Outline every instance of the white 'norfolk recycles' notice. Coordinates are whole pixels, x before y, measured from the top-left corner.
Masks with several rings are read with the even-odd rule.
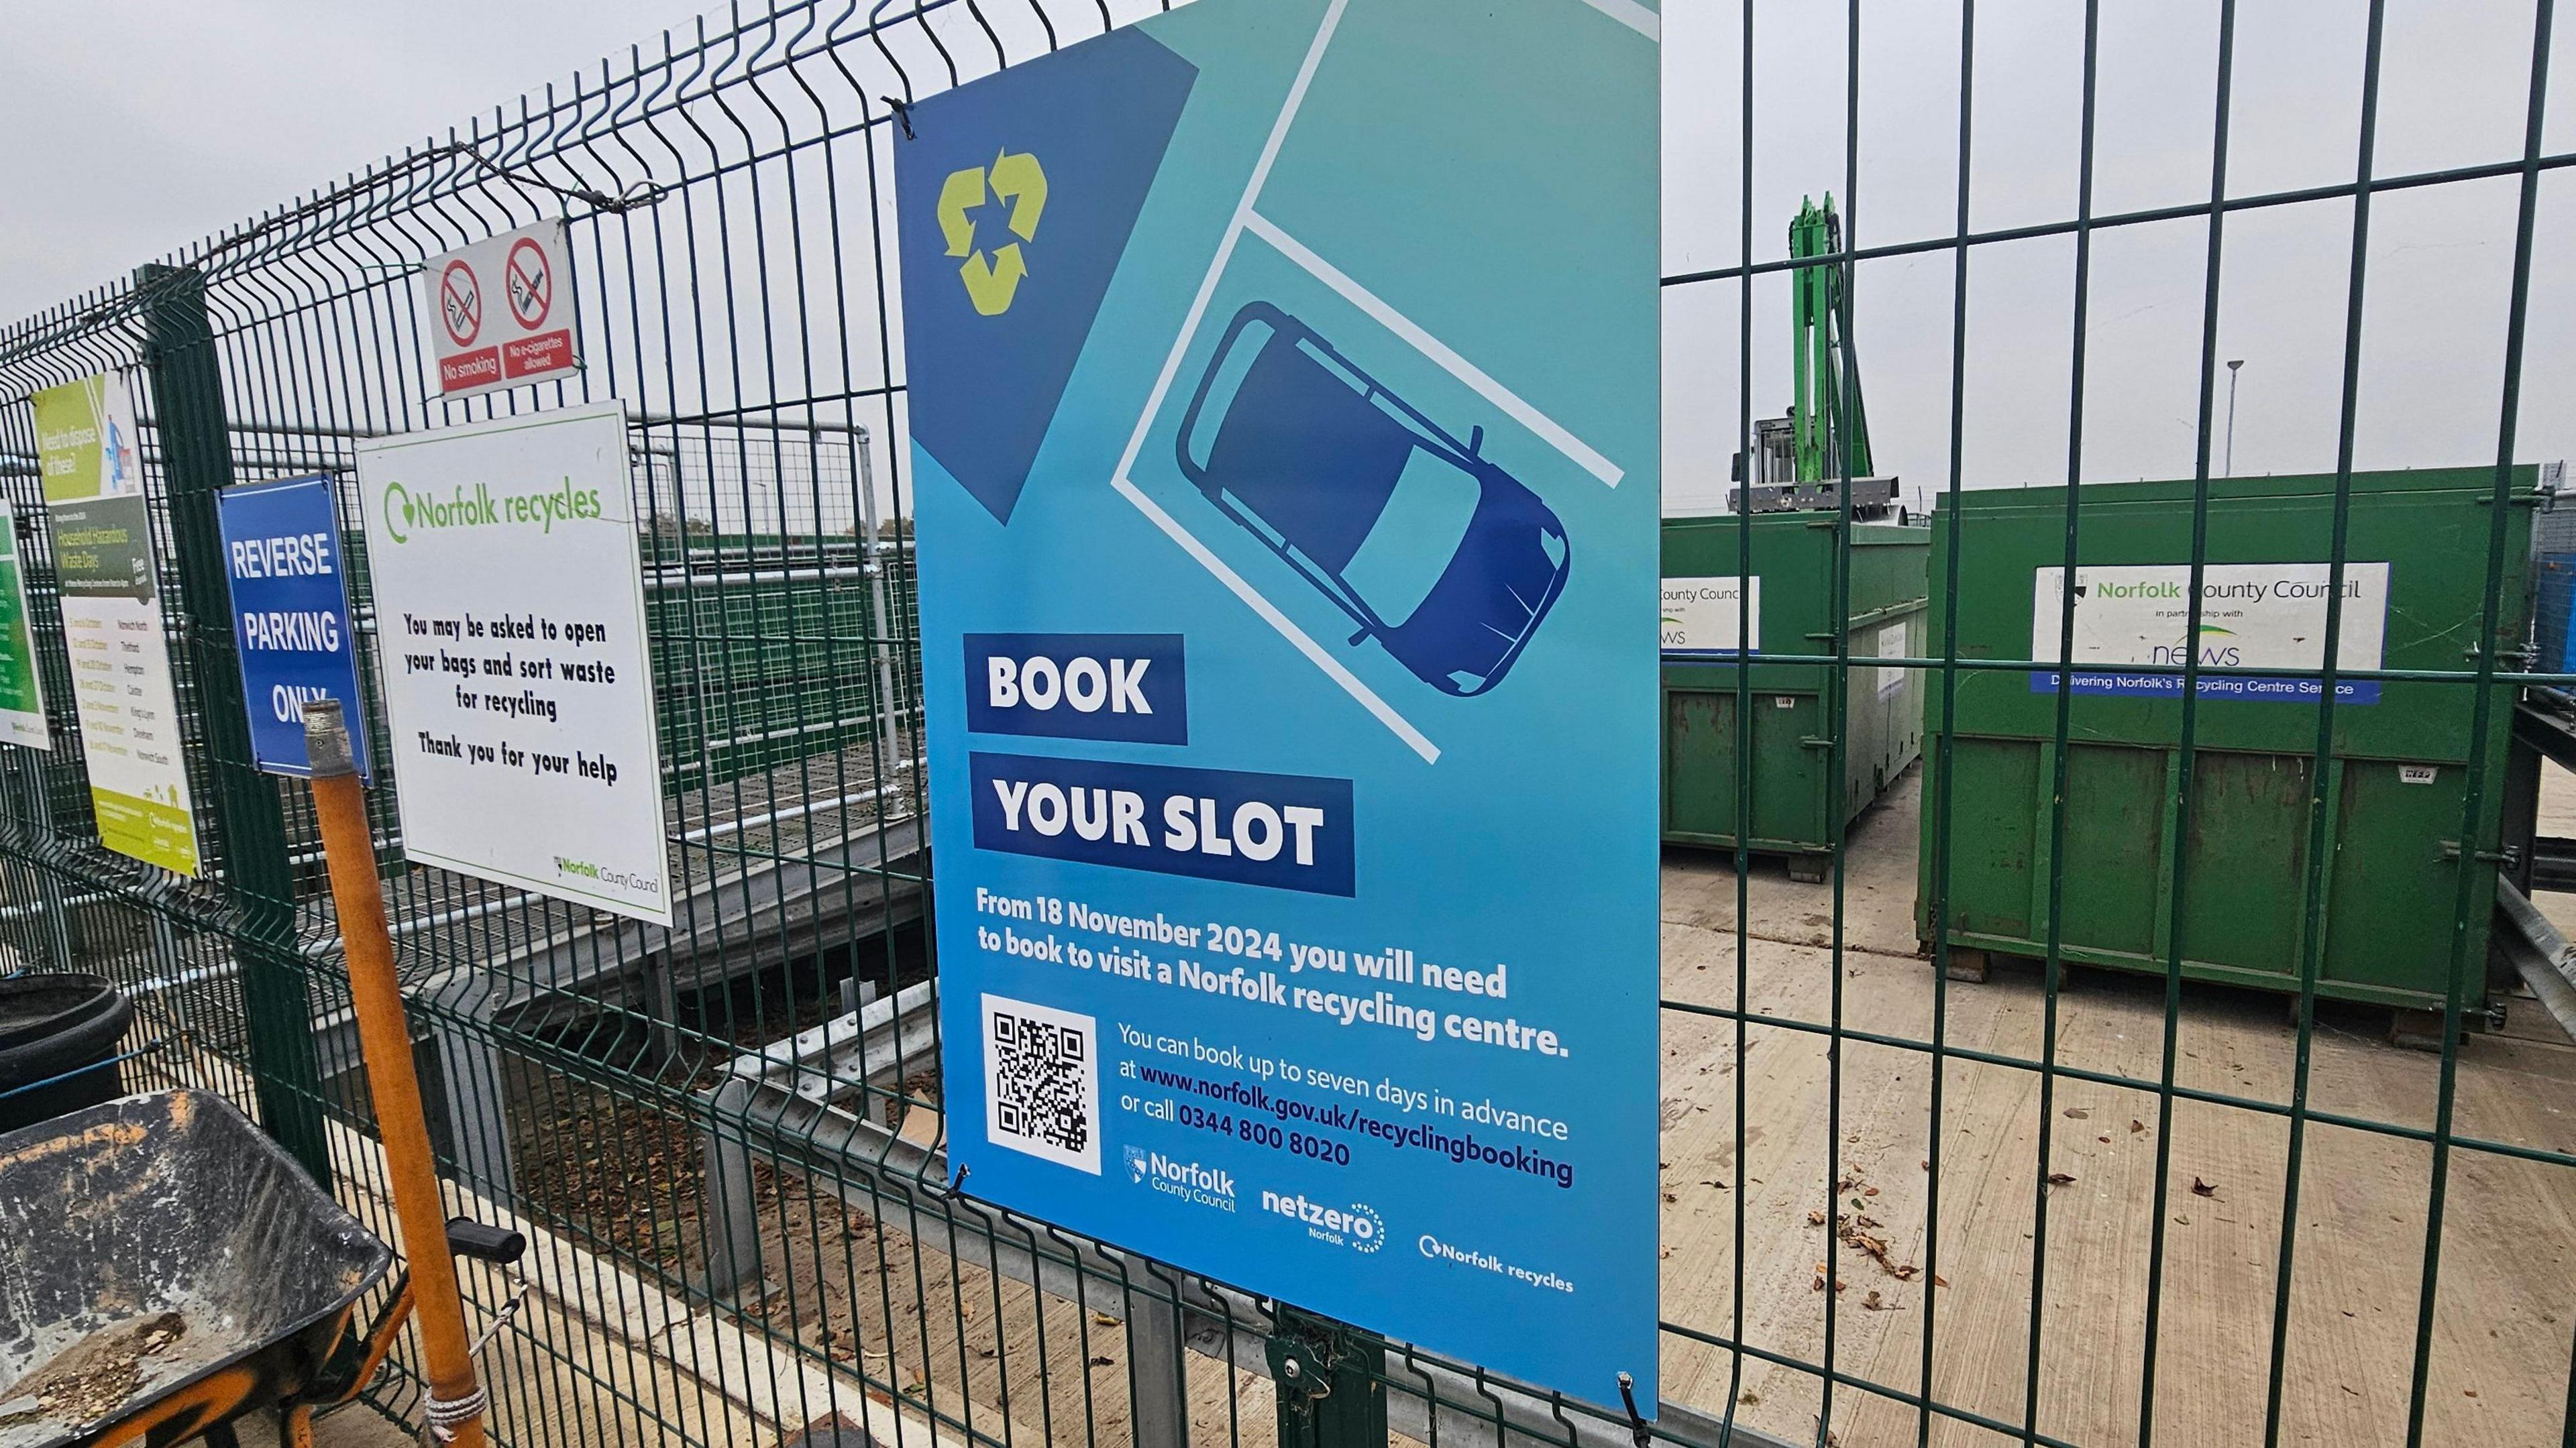
[[[611,402],[360,443],[357,456],[387,719],[406,853],[413,859],[667,926],[672,919],[656,718],[624,404]]]
[[[1753,576],[1747,588],[1739,578],[1731,576],[1674,576],[1661,579],[1661,647],[1664,652],[1733,654],[1747,648],[1759,652],[1761,621],[1761,577]],[[1749,643],[1738,643],[1748,594],[1751,622]]]

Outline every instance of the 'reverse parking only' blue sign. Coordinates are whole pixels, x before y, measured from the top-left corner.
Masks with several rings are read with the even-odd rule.
[[[1616,1403],[1621,1372],[1655,1403],[1657,1278],[1658,15],[1646,0],[1204,0],[921,102],[895,145],[920,565],[949,1149],[969,1194],[1522,1380]]]
[[[302,712],[304,704],[322,696],[341,700],[347,712],[359,772],[371,779],[369,752],[357,679],[356,646],[332,486],[326,476],[238,485],[219,494],[219,512],[233,612],[232,619],[256,766],[263,771],[301,777],[310,775]]]

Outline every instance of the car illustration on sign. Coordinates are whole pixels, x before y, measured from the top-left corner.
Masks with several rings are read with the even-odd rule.
[[[1405,668],[1434,687],[1459,697],[1482,694],[1499,684],[1564,590],[1571,550],[1561,519],[1530,488],[1482,456],[1483,428],[1475,426],[1464,443],[1345,358],[1312,327],[1267,302],[1253,301],[1234,315],[1182,419],[1176,445],[1181,471],[1213,505],[1300,573],[1359,626],[1351,644],[1374,638]]]

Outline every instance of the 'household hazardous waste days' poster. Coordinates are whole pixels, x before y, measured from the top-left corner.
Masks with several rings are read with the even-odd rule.
[[[107,848],[193,877],[200,870],[198,837],[186,772],[137,433],[122,380],[104,374],[38,392],[33,397],[40,466],[51,525],[75,704],[100,842]]]
[[[1425,1348],[1594,1400],[1616,1401],[1622,1371],[1655,1403],[1657,1152],[1658,49],[1653,8],[1626,0],[1205,0],[922,101],[896,147],[932,784],[948,1138],[966,1192]]]

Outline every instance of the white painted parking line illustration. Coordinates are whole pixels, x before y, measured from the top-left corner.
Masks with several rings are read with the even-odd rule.
[[[1251,232],[1608,486],[1617,486],[1624,470],[1256,211],[1262,190],[1350,0],[1332,0],[1316,32],[1112,476],[1112,486],[1336,684],[1425,761],[1436,764],[1441,750],[1419,729],[1134,483],[1131,472],[1245,231]],[[1624,3],[1652,22],[1653,16],[1628,0],[1586,0],[1626,23],[1637,24],[1617,8]]]
[[[1381,325],[1447,371],[1607,485],[1616,487],[1625,471],[1577,437],[1273,223],[1256,212],[1246,214],[1245,227]]]
[[[1591,7],[1652,40],[1660,41],[1660,19],[1658,14],[1634,0],[1583,0]]]

